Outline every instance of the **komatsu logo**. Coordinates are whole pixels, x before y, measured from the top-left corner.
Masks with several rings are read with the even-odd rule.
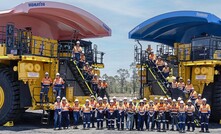
[[[47,5],[43,2],[36,2],[34,3],[28,3],[28,6],[31,7],[39,7]]]

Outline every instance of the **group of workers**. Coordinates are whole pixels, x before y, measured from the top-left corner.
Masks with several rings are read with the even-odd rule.
[[[105,117],[106,119],[106,126],[109,130],[113,130],[116,128],[119,130],[124,130],[125,128],[130,131],[133,130],[144,131],[144,124],[147,131],[152,131],[156,129],[159,132],[169,130],[169,124],[171,123],[170,131],[178,131],[183,134],[186,130],[186,124],[187,126],[187,131],[190,131],[190,127],[193,132],[195,129],[194,120],[196,113],[201,121],[201,132],[209,132],[208,126],[210,114],[210,107],[205,98],[201,99],[200,93],[198,98],[193,105],[191,100],[187,100],[187,104],[179,97],[177,101],[171,98],[156,97],[148,102],[146,98],[142,99],[138,101],[136,97],[128,100],[126,97],[117,101],[116,97],[112,98],[109,104],[106,97],[102,98],[98,97],[97,102],[92,94],[90,101],[88,98],[84,105],[80,106],[78,98],[75,100],[72,107],[67,101],[66,98],[62,98],[62,100],[60,103],[60,97],[58,96],[54,106],[55,110],[55,116],[54,129],[68,128],[70,125],[70,118],[67,111],[73,111],[73,121],[74,129],[76,129],[79,124],[79,119],[82,115],[83,123],[83,129],[89,129],[91,124],[93,129],[95,126],[95,120],[97,123],[97,129],[103,129],[104,125]],[[195,111],[198,107],[198,112]]]

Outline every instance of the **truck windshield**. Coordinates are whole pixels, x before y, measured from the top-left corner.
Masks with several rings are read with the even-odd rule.
[[[201,39],[197,39],[192,41],[192,60],[199,60],[212,59],[212,49],[210,49],[210,38],[203,38]]]

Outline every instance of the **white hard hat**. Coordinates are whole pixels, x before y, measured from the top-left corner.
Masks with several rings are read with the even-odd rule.
[[[180,104],[183,104],[185,102],[181,101],[180,100]]]
[[[101,101],[104,99],[100,98],[97,100]]]
[[[150,99],[149,103],[153,103],[152,99],[151,101]]]
[[[155,96],[154,100],[158,100],[157,96],[156,98]]]
[[[180,97],[178,97],[178,101],[181,101],[183,99]]]
[[[130,99],[129,102],[132,102],[132,99]]]
[[[147,99],[145,98],[142,100],[147,101]]]
[[[111,100],[110,99],[110,103],[113,103],[115,101]]]
[[[102,78],[99,78],[100,81],[102,81]]]
[[[115,95],[113,98],[114,99],[116,99]]]
[[[158,56],[158,58],[161,58],[161,56]]]
[[[86,102],[89,102],[89,99],[86,99]]]
[[[80,44],[80,41],[77,41],[76,44]]]
[[[163,97],[160,97],[160,100],[163,100]]]
[[[62,97],[58,96],[57,95],[57,99],[60,99]]]
[[[107,100],[107,97],[106,96],[102,99]]]
[[[124,100],[120,99],[119,102],[122,102]]]
[[[171,100],[173,98],[169,97],[168,96],[168,100]]]
[[[138,102],[142,103],[145,101],[141,100]]]
[[[78,102],[80,100],[76,99],[75,98],[75,102]]]
[[[165,61],[165,66],[167,66],[168,65]]]
[[[183,80],[183,78],[181,77],[178,79]]]
[[[49,75],[49,73],[47,72],[45,72],[45,75]]]
[[[104,79],[103,77],[103,81],[106,81],[105,77]]]
[[[88,65],[90,63],[87,62],[84,64]]]
[[[206,98],[203,98],[202,101],[207,101]]]
[[[200,94],[198,94],[198,96],[203,96]]]
[[[189,82],[190,82],[190,79],[186,80]]]
[[[92,98],[95,98],[94,95],[89,96]]]
[[[60,76],[60,73],[56,73],[56,76]]]
[[[167,101],[167,98],[164,98],[164,101]]]
[[[97,76],[97,74],[94,75]]]
[[[134,97],[133,100],[137,100],[137,97]]]
[[[127,100],[127,97],[124,97],[124,100]]]
[[[176,102],[176,99],[171,100],[174,102]]]
[[[62,97],[62,100],[66,100],[66,98],[64,97]]]
[[[191,103],[191,100],[186,101],[189,103]]]

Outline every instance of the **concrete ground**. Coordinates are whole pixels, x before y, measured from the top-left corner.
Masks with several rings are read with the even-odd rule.
[[[117,133],[127,134],[131,133],[136,134],[147,133],[163,133],[154,131],[153,132],[145,131],[131,131],[123,130],[125,131],[111,130],[107,130],[106,128],[102,130],[97,130],[94,128],[89,129],[91,130],[84,130],[82,129],[82,125],[79,125],[79,129],[76,130],[76,129],[69,128],[68,130],[53,130],[53,125],[51,124],[47,126],[41,125],[40,120],[41,122],[41,111],[31,111],[27,112],[22,116],[18,122],[16,122],[14,127],[6,127],[0,126],[0,134],[20,133],[30,133],[34,134],[41,133],[47,134],[45,133],[67,133],[65,134],[72,133],[91,134],[104,134],[102,133],[109,134],[113,134],[111,133],[119,134]],[[210,132],[220,134],[221,132],[221,125],[215,123],[211,123],[210,126]],[[199,133],[200,128],[196,128],[195,132],[189,132],[187,133],[195,134]],[[168,131],[165,133],[170,134],[175,134],[179,132],[174,131]]]

